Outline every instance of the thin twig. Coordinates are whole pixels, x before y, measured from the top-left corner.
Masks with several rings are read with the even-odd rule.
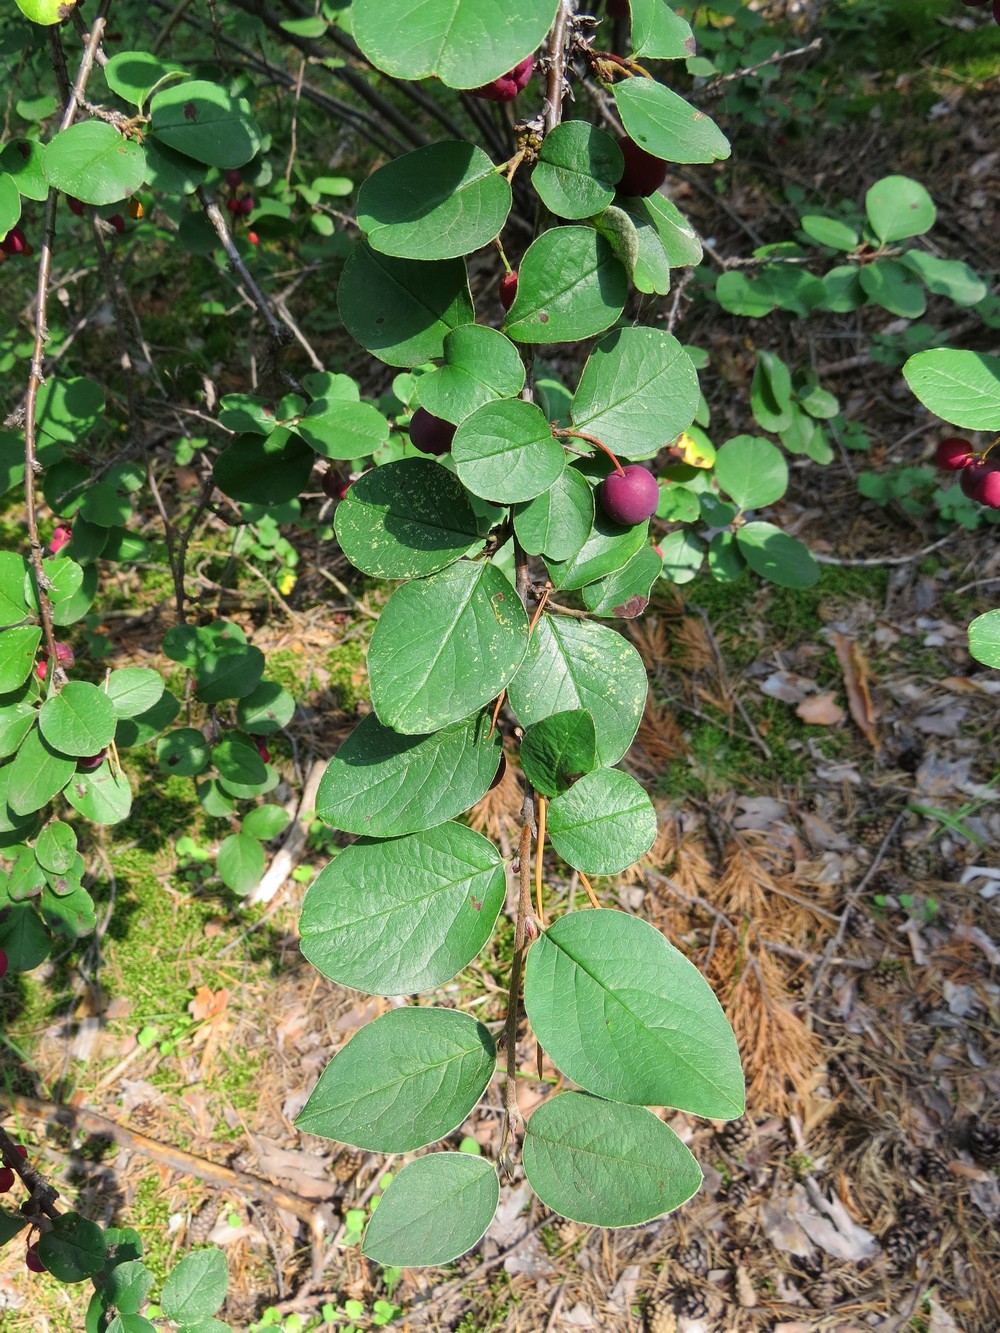
[[[720,90],[727,84],[755,73],[764,68],[782,63],[788,60],[819,51],[823,45],[823,38],[817,37],[808,45],[784,52],[776,52],[767,58],[749,67],[744,67],[724,76],[718,76],[688,96],[693,102],[698,103],[706,98],[720,95]]]

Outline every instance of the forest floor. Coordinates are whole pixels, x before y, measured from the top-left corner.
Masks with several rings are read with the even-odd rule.
[[[737,1032],[748,1082],[748,1115],[725,1126],[669,1115],[705,1170],[703,1190],[678,1213],[640,1228],[604,1232],[551,1217],[516,1172],[476,1253],[446,1270],[379,1271],[360,1257],[358,1238],[375,1196],[400,1161],[353,1153],[294,1131],[293,1121],[334,1050],[387,1005],[328,983],[300,957],[295,928],[305,884],[337,842],[311,825],[302,789],[367,707],[363,649],[385,593],[326,563],[351,595],[333,591],[305,552],[290,616],[270,604],[253,638],[301,706],[276,754],[289,776],[283,796],[311,828],[300,866],[267,907],[243,908],[214,880],[197,844],[212,844],[187,783],[171,779],[166,800],[138,793],[134,818],[95,849],[95,877],[114,913],[80,966],[49,965],[25,980],[6,1010],[3,1067],[16,1128],[67,1197],[91,1215],[141,1229],[156,1273],[192,1245],[211,1240],[226,1248],[233,1280],[225,1316],[238,1328],[272,1326],[296,1333],[328,1307],[330,1325],[518,1333],[587,1329],[690,1333],[882,1330],[983,1333],[1000,1328],[1000,754],[996,726],[1000,678],[969,658],[966,625],[995,602],[1000,576],[996,528],[941,530],[930,498],[921,511],[859,500],[856,475],[926,462],[938,434],[892,365],[870,359],[871,336],[893,322],[884,312],[811,326],[779,315],[754,325],[754,339],[796,365],[811,364],[875,441],[868,456],[839,451],[827,469],[798,463],[775,521],[807,542],[824,564],[817,588],[795,593],[757,583],[660,585],[644,617],[626,629],[650,669],[650,700],[628,764],[654,797],[662,822],[655,846],[632,873],[598,885],[601,901],[651,920],[709,976]],[[877,111],[900,93],[887,74],[868,78],[869,117],[786,148],[761,146],[716,171],[727,186],[720,212],[709,168],[683,172],[670,191],[720,255],[736,256],[788,233],[787,183],[857,200],[877,177],[898,170],[927,183],[938,203],[941,253],[1000,271],[1000,118],[993,89],[932,68],[934,134]],[[712,308],[678,330],[725,368],[704,381],[715,439],[755,429],[748,406],[753,354],[744,325]],[[24,1274],[19,1251],[0,1250],[0,1305],[5,1333],[82,1329],[79,1293]],[[511,928],[503,921],[488,950],[433,1001],[502,1018]],[[521,799],[514,767],[472,818],[499,839],[512,833]],[[501,1105],[495,1091],[456,1134],[496,1153]],[[520,1052],[525,1112],[558,1081],[529,1041]],[[115,625],[124,662],[145,660],[142,617]],[[548,911],[557,914],[577,894],[577,884],[552,873]],[[249,625],[260,618],[249,586],[221,611]],[[961,344],[996,351],[997,334],[979,327]],[[941,328],[964,324],[962,311],[933,309]],[[194,836],[194,851],[177,856],[180,835]]]

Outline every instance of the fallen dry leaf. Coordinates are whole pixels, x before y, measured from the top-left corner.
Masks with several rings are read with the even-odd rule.
[[[834,633],[833,638],[834,648],[842,671],[850,716],[873,749],[878,750],[881,746],[876,729],[877,712],[871,697],[868,684],[869,678],[868,664],[857,642],[840,633]]]
[[[807,724],[814,725],[833,726],[843,721],[846,716],[844,710],[836,703],[833,693],[825,693],[812,696],[803,700],[796,708],[797,715]]]

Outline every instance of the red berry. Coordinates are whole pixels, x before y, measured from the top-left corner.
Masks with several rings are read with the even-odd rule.
[[[331,468],[324,473],[321,480],[321,485],[324,492],[330,499],[337,499],[341,498],[341,491],[344,485],[344,480],[342,475],[336,470]]]
[[[239,200],[239,211],[242,215],[247,216],[252,212],[255,206],[255,201],[251,195],[248,195]]]
[[[527,84],[534,69],[534,56],[528,56],[510,71],[489,83],[475,89],[469,90],[472,96],[501,103],[512,101]]]
[[[77,216],[83,216],[85,210],[85,206],[82,201],[71,196],[67,196],[68,207],[73,214]]]
[[[667,167],[665,162],[646,151],[625,134],[617,140],[624,157],[624,168],[622,176],[617,185],[618,193],[628,197],[646,197],[656,192],[665,180]]]
[[[247,241],[253,246],[257,246],[259,243],[259,237],[257,233],[253,231],[249,231],[247,234]]]
[[[225,171],[224,178],[226,184],[230,189],[235,189],[241,185],[243,181],[241,172],[237,169],[230,169]]]
[[[625,526],[633,526],[643,522],[655,512],[659,501],[659,488],[656,479],[642,466],[635,464],[627,466],[622,472],[613,472],[603,481],[600,498],[605,514],[615,522]]]
[[[8,957],[4,951],[0,948],[0,980],[6,975],[8,969],[9,963]]]
[[[456,430],[456,426],[428,412],[421,406],[414,414],[409,424],[409,432],[411,443],[420,451],[430,455],[439,456],[449,451]]]
[[[0,248],[7,255],[12,256],[22,254],[27,250],[27,242],[24,231],[20,226],[16,225],[9,230],[4,238],[0,243]]]
[[[974,451],[972,445],[966,440],[959,437],[948,437],[938,444],[934,457],[936,465],[943,470],[952,471],[963,469],[972,461]]]
[[[102,750],[97,754],[92,756],[79,758],[77,764],[77,770],[85,772],[92,771],[100,767],[105,758],[106,751]]]
[[[71,527],[60,525],[54,529],[49,546],[49,551],[53,554],[55,554],[71,541],[72,533]]]
[[[38,1254],[37,1245],[33,1245],[27,1248],[25,1262],[27,1267],[31,1272],[40,1273],[47,1271]]]
[[[227,200],[226,205],[228,211],[235,216],[240,213],[240,200],[234,197],[232,197]]]
[[[258,739],[255,743],[257,749],[260,757],[265,764],[270,763],[271,758],[270,753],[266,745],[263,741]]]
[[[980,462],[972,463],[963,472],[961,480],[962,489],[976,502],[994,509],[1000,509],[1000,464],[987,459]],[[971,485],[966,489],[965,479],[973,473]]]
[[[989,465],[985,461],[973,458],[962,471],[959,480],[961,488],[964,494],[973,499],[977,499],[977,490],[986,473],[989,469]]]
[[[107,219],[108,222],[118,234],[122,234],[125,230],[126,225],[123,217],[119,214],[115,214]]]
[[[15,1184],[16,1178],[15,1174],[11,1168],[5,1166],[0,1168],[0,1193],[5,1193],[11,1190]]]
[[[499,284],[499,300],[504,311],[509,311],[516,297],[518,282],[518,271],[515,269],[509,273],[505,273],[501,278]]]

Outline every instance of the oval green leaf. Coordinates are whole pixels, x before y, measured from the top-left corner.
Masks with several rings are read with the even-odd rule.
[[[265,505],[283,504],[299,495],[307,486],[315,461],[315,452],[301,437],[280,426],[265,437],[257,434],[239,435],[217,456],[213,470],[214,482],[225,494],[240,502]]]
[[[43,737],[39,729],[35,728],[27,734],[11,764],[7,803],[14,815],[27,815],[41,809],[59,792],[64,788],[76,772],[76,759],[54,749]]]
[[[216,861],[218,873],[224,884],[238,894],[246,894],[259,883],[265,869],[265,855],[261,842],[244,831],[227,836],[220,845]]]
[[[525,776],[533,788],[545,796],[554,797],[566,790],[581,777],[592,770],[597,763],[596,734],[592,715],[584,710],[569,710],[554,714],[527,728],[522,741],[520,756]]]
[[[986,354],[965,350],[937,349],[918,353],[907,360],[903,368],[903,375],[913,393],[928,410],[950,424],[973,430],[1000,431],[1000,358]]]
[[[554,849],[569,865],[587,874],[606,875],[619,873],[634,863],[652,846],[657,830],[656,814],[647,794],[634,778],[619,770],[602,768],[585,775],[550,803],[547,827]]]
[[[652,546],[644,545],[622,568],[599,580],[584,587],[582,594],[584,605],[596,616],[612,618],[633,619],[641,615],[648,605],[652,585],[663,570],[663,559]]]
[[[577,1222],[611,1228],[639,1225],[678,1207],[691,1198],[701,1185],[702,1173],[694,1157],[667,1125],[641,1106],[624,1107],[578,1092],[565,1092],[544,1102],[531,1116],[524,1135],[523,1162],[527,1179],[542,1202],[555,1212]]]
[[[487,1028],[470,1016],[451,1009],[395,1008],[362,1028],[330,1062],[295,1122],[297,1129],[369,1151],[402,1154],[438,1141],[463,1122],[482,1096],[496,1068],[496,1047]]]
[[[57,875],[65,874],[75,862],[77,854],[77,838],[75,830],[69,825],[61,821],[53,820],[48,823],[39,834],[35,846],[35,855],[40,867]]]
[[[109,761],[105,759],[99,767],[92,771],[75,773],[72,779],[66,786],[63,793],[69,804],[91,822],[104,825],[111,825],[122,821],[130,813],[132,801],[131,789],[125,776],[119,772],[112,772]]]
[[[160,1303],[164,1315],[182,1325],[187,1325],[209,1318],[220,1308],[225,1298],[229,1279],[226,1257],[221,1250],[214,1247],[194,1251],[179,1262],[168,1275],[163,1285]]]
[[[113,670],[107,679],[105,691],[113,706],[118,718],[131,718],[147,711],[158,703],[164,692],[164,683],[160,673],[151,668],[133,667]]]
[[[233,96],[221,85],[201,80],[191,80],[164,89],[153,97],[150,105],[152,134],[163,144],[205,165],[226,169],[243,166],[256,154],[262,143],[262,137],[246,99]]]
[[[744,1083],[735,1036],[713,991],[696,967],[647,922],[623,912],[603,909],[572,912],[556,921],[530,949],[525,974],[525,1008],[537,1038],[559,1069],[586,1090],[616,1102],[673,1107],[707,1117],[730,1119],[744,1112]]]
[[[731,150],[728,140],[709,116],[654,79],[633,77],[617,83],[614,88],[615,100],[625,131],[634,142],[654,156],[676,163],[706,163],[729,157]]]
[[[468,324],[453,330],[444,338],[443,365],[437,370],[421,376],[416,383],[416,399],[427,411],[456,425],[482,405],[500,398],[514,398],[520,393],[524,383],[524,368],[520,355],[510,340],[498,331],[484,325]]]
[[[581,549],[590,533],[595,517],[594,491],[578,469],[567,466],[548,490],[518,508],[514,517],[515,532],[524,550],[531,555],[543,555],[555,561],[567,559]]]
[[[39,716],[39,726],[46,741],[54,748],[65,754],[80,758],[92,757],[102,751],[113,739],[118,717],[111,699],[98,687],[85,682],[69,681],[58,694],[50,696],[42,706]]]
[[[54,1218],[50,1228],[41,1235],[38,1242],[38,1254],[46,1269],[59,1281],[65,1283],[76,1283],[92,1277],[103,1268],[106,1251],[104,1233],[100,1226],[74,1212],[68,1212]]]
[[[367,1227],[361,1253],[374,1262],[395,1267],[440,1266],[467,1252],[481,1239],[493,1219],[499,1200],[499,1181],[494,1167],[487,1159],[460,1152],[431,1153],[405,1166],[385,1191]]]
[[[907,177],[893,175],[881,179],[867,191],[865,203],[868,219],[877,237],[885,244],[926,233],[935,224],[936,208],[930,195],[923,185]]]
[[[715,476],[722,491],[744,510],[760,508],[776,502],[786,493],[788,482],[788,466],[782,453],[774,444],[764,438],[740,435],[724,443],[716,455]]]
[[[565,561],[545,560],[553,584],[560,589],[574,590],[623,568],[646,543],[648,525],[646,521],[629,528],[624,527],[610,519],[598,504],[593,527],[582,547]]]
[[[50,185],[89,204],[108,205],[130,196],[140,189],[145,179],[146,169],[144,150],[140,144],[123,136],[107,122],[90,119],[76,124],[56,134],[44,149],[42,164],[45,176]]]
[[[814,586],[819,578],[819,566],[807,547],[796,539],[787,535],[774,525],[766,522],[752,522],[737,530],[736,537],[740,553],[754,572],[779,586],[793,588],[806,588]]]
[[[347,461],[363,458],[372,454],[384,444],[389,435],[389,423],[373,404],[345,399],[319,399],[310,405],[306,413],[296,424],[297,432],[318,455],[334,460]]]
[[[533,186],[547,208],[558,217],[574,220],[588,218],[602,211],[613,199],[616,184],[622,173],[624,163],[621,150],[611,135],[583,120],[567,120],[558,125],[545,136],[537,164],[531,176]]]
[[[454,437],[451,450],[459,479],[473,494],[497,504],[512,504],[532,499],[550,488],[566,467],[566,455],[539,406],[516,398],[485,404],[462,422]]]
[[[372,994],[397,995],[432,989],[449,981],[478,954],[490,936],[504,900],[506,884],[504,860],[488,840],[461,824],[449,823],[392,841],[359,840],[344,850],[322,871],[305,895],[300,922],[303,953],[320,972],[343,985]]]
[[[582,340],[605,330],[621,316],[628,290],[627,273],[607,240],[590,227],[567,226],[548,229],[531,244],[520,265],[517,294],[504,323],[504,332],[518,342],[536,344]]]

